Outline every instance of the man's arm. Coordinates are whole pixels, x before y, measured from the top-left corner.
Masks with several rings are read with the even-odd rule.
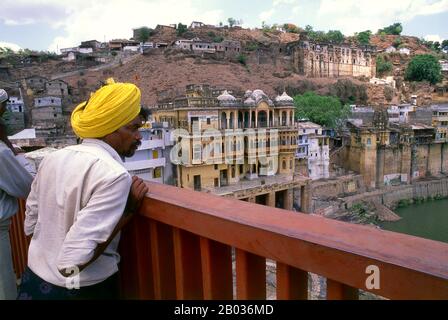
[[[106,249],[110,243],[116,236],[121,229],[132,219],[133,215],[140,206],[145,195],[148,191],[148,188],[142,179],[132,176],[132,182],[131,189],[129,195],[127,204],[124,212],[121,218],[108,240],[104,243],[99,244],[95,250],[93,258],[87,263],[78,267],[80,272],[97,259]],[[71,275],[68,272],[60,271],[65,276]]]
[[[76,266],[80,272],[97,259],[104,251],[122,227],[126,224],[130,217],[129,213],[125,209],[127,196],[130,188],[129,178],[125,174],[119,178],[102,186],[93,194],[86,207],[79,212],[77,220],[70,229],[67,235],[59,254],[57,266],[62,275],[67,276],[72,275],[66,270],[73,270],[72,268]],[[142,200],[147,191],[147,187],[142,180],[133,178],[131,185],[131,203]],[[130,211],[135,209],[135,207],[128,210]]]
[[[32,184],[30,193],[26,201],[25,219],[24,224],[24,231],[27,236],[32,236],[38,219],[38,196],[39,192],[38,187],[38,174]]]

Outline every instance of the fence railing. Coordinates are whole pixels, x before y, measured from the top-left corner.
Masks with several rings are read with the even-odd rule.
[[[266,258],[276,262],[276,299],[308,299],[308,272],[326,277],[327,299],[358,299],[358,288],[386,298],[397,299],[448,299],[448,244],[382,230],[255,204],[155,183],[148,183],[149,191],[139,211],[129,225],[123,230],[120,250],[122,261],[120,268],[123,297],[141,299],[266,299]],[[23,215],[24,207],[22,202],[20,213],[15,216],[11,230],[11,239],[16,273],[20,276],[26,264],[27,241],[23,234]],[[370,282],[368,277],[375,277],[376,281]]]

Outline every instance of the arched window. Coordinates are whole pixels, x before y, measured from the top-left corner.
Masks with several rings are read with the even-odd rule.
[[[284,159],[282,163],[282,167],[285,171],[286,169],[286,162]]]

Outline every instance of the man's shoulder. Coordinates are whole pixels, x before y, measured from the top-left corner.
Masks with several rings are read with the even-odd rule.
[[[83,161],[95,163],[95,164],[106,167],[110,170],[117,174],[123,174],[128,173],[124,166],[115,160],[108,152],[103,149],[99,147],[88,145],[80,144],[66,147],[52,154],[56,157],[64,157],[76,154],[80,154]]]

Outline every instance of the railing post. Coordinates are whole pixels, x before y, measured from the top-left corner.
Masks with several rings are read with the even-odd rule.
[[[202,237],[200,239],[202,268],[204,299],[211,300],[231,300],[233,297],[232,260],[231,253],[231,247]]]
[[[199,237],[186,231],[175,228],[173,230],[174,254],[175,268],[176,290],[177,299],[183,300],[190,299],[203,299],[202,272]]]
[[[136,215],[131,221],[127,227],[123,230],[120,245],[120,252],[122,257],[122,261],[120,269],[121,291],[122,297],[128,299],[153,299],[154,297],[152,276],[153,272],[151,262],[151,249],[149,233],[149,224],[146,218]]]
[[[237,289],[237,299],[242,300],[266,300],[266,262],[265,258],[261,257],[239,249],[236,249],[236,267]]]
[[[307,272],[287,265],[282,263],[277,262],[277,266],[276,270],[277,274],[277,300],[307,300],[308,296],[308,276]]]
[[[174,267],[174,257],[173,238],[172,227],[151,220],[150,223],[151,248],[153,272],[154,290],[155,299],[175,299],[176,295],[176,288],[175,279],[172,274],[175,274]]]
[[[327,300],[358,300],[359,298],[359,294],[358,289],[354,288],[333,280],[327,278]]]

